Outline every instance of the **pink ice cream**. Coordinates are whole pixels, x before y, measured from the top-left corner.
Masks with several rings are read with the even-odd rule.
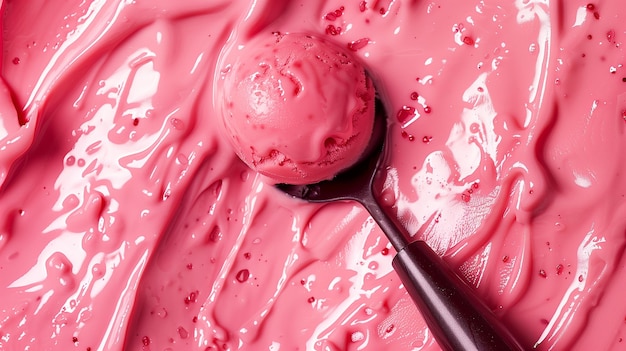
[[[313,183],[329,179],[358,160],[361,156],[371,136],[374,117],[374,87],[364,68],[346,47],[341,47],[314,36],[296,33],[290,34],[264,33],[245,44],[244,48],[230,54],[234,62],[227,62],[224,71],[224,84],[217,88],[218,95],[222,95],[224,124],[230,140],[240,158],[254,170],[279,183],[302,184]]]
[[[60,351],[355,350],[440,350],[391,267],[392,249],[366,212],[358,204],[338,203],[323,205],[301,203],[282,194],[239,160],[222,134],[221,106],[212,100],[226,61],[255,37],[273,33],[308,33],[348,49],[367,68],[391,115],[384,190],[380,197],[414,237],[424,239],[469,283],[528,350],[624,350],[626,346],[626,181],[626,29],[626,8],[621,0],[521,1],[477,0],[460,1],[216,0],[139,0],[131,1],[37,0],[3,2],[0,125],[0,350],[4,351],[43,350]]]

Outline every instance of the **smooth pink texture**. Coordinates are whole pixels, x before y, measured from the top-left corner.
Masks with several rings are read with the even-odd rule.
[[[281,194],[239,160],[220,133],[220,117],[212,90],[227,54],[262,32],[304,32],[327,37],[353,51],[369,70],[392,115],[386,184],[381,196],[416,238],[423,238],[469,281],[529,350],[623,350],[626,342],[626,271],[624,250],[626,242],[626,80],[624,47],[626,10],[621,0],[585,1],[350,1],[170,1],[33,1],[3,3],[2,75],[8,89],[0,91],[0,288],[0,350],[438,350],[437,346],[391,268],[392,249],[364,210],[354,203],[304,204]]]
[[[239,157],[254,170],[276,183],[307,184],[329,179],[358,161],[361,157],[370,139],[374,122],[375,88],[365,69],[346,47],[341,47],[324,39],[301,33],[267,33],[263,32],[244,44],[244,48],[228,53],[222,69],[223,75],[215,86],[216,101],[222,100],[222,115],[227,135]]]

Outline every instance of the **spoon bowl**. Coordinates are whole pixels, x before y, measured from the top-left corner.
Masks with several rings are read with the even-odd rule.
[[[313,184],[303,185],[278,184],[277,188],[294,197],[310,202],[357,201],[367,210],[385,234],[397,253],[393,260],[393,266],[407,291],[415,303],[440,346],[447,351],[463,350],[490,351],[523,350],[521,346],[487,306],[476,296],[472,288],[453,270],[422,240],[409,241],[410,236],[399,222],[384,211],[376,198],[374,189],[384,164],[387,128],[387,113],[381,99],[376,99],[376,113],[373,135],[360,161],[337,175],[333,179]]]

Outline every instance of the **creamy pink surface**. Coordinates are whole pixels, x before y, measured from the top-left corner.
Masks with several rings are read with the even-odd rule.
[[[415,236],[424,239],[462,274],[526,346],[542,350],[623,350],[626,346],[626,268],[624,258],[626,223],[626,133],[625,8],[620,0],[594,2],[572,1],[289,1],[36,1],[4,2],[2,75],[7,87],[0,92],[0,178],[2,182],[0,238],[0,350],[438,350],[437,346],[391,268],[392,249],[364,210],[354,203],[318,205],[299,203],[276,191],[239,161],[219,131],[212,89],[223,55],[260,32],[306,32],[326,37],[353,49],[370,70],[392,114],[387,183],[382,197]]]
[[[255,171],[268,177],[269,182],[295,184],[308,184],[330,179],[359,160],[369,142],[374,122],[375,89],[363,66],[347,47],[334,44],[326,39],[302,33],[271,33],[263,32],[228,53],[218,69],[221,74],[214,85],[214,100],[222,118],[227,136],[239,157]]]

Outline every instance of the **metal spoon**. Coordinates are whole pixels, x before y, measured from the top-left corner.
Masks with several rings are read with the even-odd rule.
[[[385,138],[387,126],[386,111],[381,101],[377,98],[374,133],[362,160],[331,180],[308,185],[294,185],[280,184],[276,186],[291,196],[311,202],[356,201],[364,206],[383,231],[397,252],[393,260],[393,265],[405,288],[416,304],[439,345],[445,350],[455,351],[462,350],[499,351],[523,349],[513,336],[500,322],[486,305],[477,297],[472,289],[422,240],[408,242],[409,236],[397,220],[388,216],[382,209],[374,195],[374,186],[383,166]]]

